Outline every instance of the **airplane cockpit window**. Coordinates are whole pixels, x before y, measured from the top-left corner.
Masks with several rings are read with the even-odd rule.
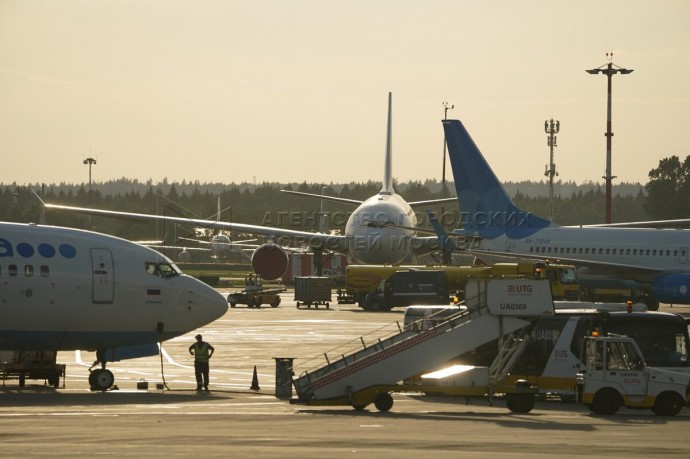
[[[363,226],[370,228],[388,228],[396,225],[391,221],[374,221],[368,220],[370,221],[364,221]]]
[[[179,271],[175,266],[175,265],[167,263],[160,263],[159,262],[158,267],[161,273],[162,277],[167,278],[169,278],[177,275],[181,273]]]
[[[153,262],[146,262],[145,265],[146,272],[152,275],[155,275],[164,278],[169,278],[180,274],[180,272],[174,264],[162,262],[161,263]]]

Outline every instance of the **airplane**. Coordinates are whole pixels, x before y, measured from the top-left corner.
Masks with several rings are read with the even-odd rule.
[[[193,246],[174,243],[171,245],[163,245],[161,241],[135,241],[148,247],[161,251],[165,254],[169,254],[170,251],[177,251],[177,260],[180,262],[191,262],[195,257],[191,253],[201,253],[215,261],[219,261],[235,257],[250,259],[252,253],[258,246],[255,239],[249,239],[237,241],[231,240],[229,236],[225,234],[215,234],[209,240],[205,240],[193,238],[180,237],[175,241],[188,241],[202,246]]]
[[[287,251],[282,245],[289,242],[297,246],[307,246],[316,252],[325,250],[347,255],[349,263],[366,264],[399,264],[405,262],[415,262],[417,256],[430,253],[438,249],[438,239],[433,236],[419,237],[414,229],[418,221],[412,206],[426,206],[437,203],[456,202],[455,198],[410,202],[406,201],[393,189],[391,136],[392,132],[392,94],[388,93],[387,135],[383,184],[379,193],[364,201],[297,192],[293,193],[357,205],[346,223],[344,234],[334,234],[319,232],[312,232],[265,226],[207,220],[122,212],[88,208],[83,208],[44,203],[44,208],[94,215],[148,221],[158,220],[163,222],[192,224],[208,228],[268,236],[269,241],[260,245],[251,255],[251,268],[264,279],[271,280],[281,277],[287,269],[288,263]],[[390,227],[391,222],[407,228]]]
[[[170,251],[177,251],[178,262],[190,262],[195,258],[191,253],[202,253],[216,261],[229,258],[238,257],[250,259],[252,250],[257,248],[256,239],[233,240],[226,234],[203,227],[197,227],[187,231],[188,236],[177,236],[179,225],[175,225],[175,242],[171,245],[164,245],[164,241],[134,241],[149,247],[161,251],[166,254]],[[215,215],[217,221],[221,220],[222,211],[227,209],[221,210],[220,196],[217,201],[217,211]],[[159,197],[171,202],[174,206],[179,206],[179,204],[162,195]],[[179,241],[191,241],[193,246],[184,245]],[[198,237],[190,237],[194,234]]]
[[[228,308],[225,297],[200,281],[182,273],[171,260],[154,250],[120,238],[90,231],[43,225],[0,222],[0,350],[29,351],[49,350],[56,351],[83,350],[96,351],[97,360],[92,367],[100,363],[100,368],[90,371],[89,382],[93,390],[105,391],[113,386],[114,376],[106,367],[107,362],[158,354],[158,343],[181,335],[212,322],[225,314]]]
[[[690,304],[690,230],[632,227],[623,227],[596,225],[586,226],[562,226],[517,207],[506,192],[460,120],[443,120],[443,125],[460,208],[460,227],[449,233],[465,238],[468,252],[481,255],[494,255],[533,259],[556,258],[563,262],[578,265],[578,278],[582,281],[612,279],[634,284],[647,293],[645,303],[655,311],[660,303]]]

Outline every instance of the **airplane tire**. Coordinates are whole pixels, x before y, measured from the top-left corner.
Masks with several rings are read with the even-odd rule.
[[[378,300],[372,300],[367,306],[365,309],[371,311],[379,311],[380,309],[380,304]]]
[[[91,375],[93,375],[93,382],[91,385],[92,390],[105,391],[109,389],[113,386],[114,380],[114,376],[112,372],[106,369],[99,369],[94,371],[93,371],[89,378],[90,383],[92,379]]]
[[[508,409],[512,412],[517,413],[529,413],[533,409],[535,404],[533,395],[527,394],[512,394],[507,396],[506,401],[506,405]]]
[[[91,371],[89,374],[88,381],[91,388],[94,388],[96,384],[95,377],[96,379],[96,371]]]
[[[378,410],[382,412],[386,412],[390,410],[393,405],[393,400],[392,396],[388,393],[377,393],[374,399],[374,404]]]
[[[609,388],[605,388],[598,391],[595,395],[592,404],[590,405],[590,409],[593,413],[603,415],[613,415],[619,410],[622,404],[622,399],[620,395],[616,390]]]
[[[655,414],[661,416],[674,416],[678,414],[685,405],[681,396],[675,392],[664,392],[658,395],[652,410]]]

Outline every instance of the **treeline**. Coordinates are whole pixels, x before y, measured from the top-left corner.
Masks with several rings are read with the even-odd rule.
[[[165,181],[156,184],[125,179],[115,181],[92,184],[90,194],[87,184],[70,185],[66,184],[19,186],[15,184],[0,186],[0,219],[4,221],[25,222],[39,222],[41,213],[40,201],[34,193],[38,194],[46,202],[81,207],[92,207],[119,211],[216,220],[219,201],[222,220],[261,225],[289,227],[293,229],[317,230],[321,201],[279,192],[284,189],[363,200],[379,192],[381,182],[337,184],[280,184],[276,183],[248,184],[203,184],[196,182],[169,183]],[[558,182],[555,187],[554,221],[566,225],[603,223],[605,198],[603,186],[596,184],[578,185]],[[47,224],[93,229],[133,240],[161,239],[164,234],[172,238],[186,235],[177,233],[191,232],[192,228],[168,227],[153,223],[134,223],[130,221],[49,211],[44,219]],[[642,184],[623,184],[614,187],[613,216],[615,222],[649,220],[649,216],[645,211],[646,196]],[[548,184],[543,182],[506,183],[505,187],[520,208],[548,218],[549,212]],[[408,201],[419,201],[454,196],[454,185],[448,182],[445,194],[438,181],[395,183],[395,190]],[[331,219],[331,230],[343,230],[347,215],[355,206],[327,201],[326,212],[341,216]],[[456,203],[444,205],[445,212],[460,213]],[[431,210],[439,211],[442,206],[434,206]],[[561,193],[562,189],[570,190],[570,194]],[[418,209],[423,217],[424,209]]]

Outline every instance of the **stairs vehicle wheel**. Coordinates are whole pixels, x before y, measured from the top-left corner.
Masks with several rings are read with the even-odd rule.
[[[392,408],[393,404],[393,400],[392,396],[388,393],[378,393],[374,399],[374,404],[379,411],[386,412]]]

